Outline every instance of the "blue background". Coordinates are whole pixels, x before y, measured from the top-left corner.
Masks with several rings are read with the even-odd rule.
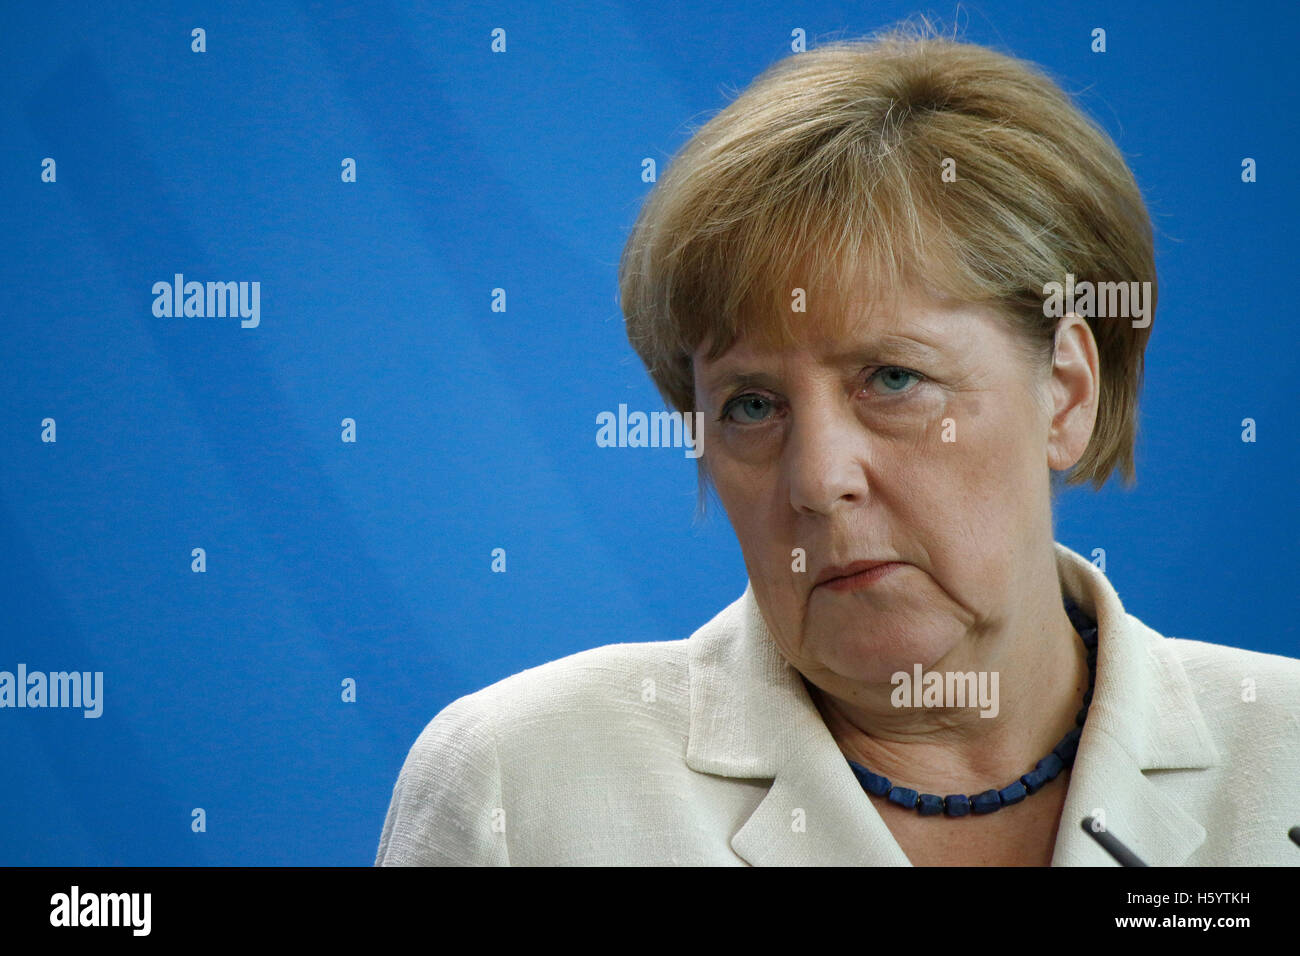
[[[688,133],[788,50],[793,27],[817,41],[864,34],[917,11],[907,4],[430,4],[7,4],[1,40],[4,353],[0,669],[104,671],[104,716],[88,721],[76,710],[0,710],[0,864],[371,864],[396,773],[420,729],[448,701],[526,667],[604,643],[686,637],[745,588],[740,552],[720,507],[694,525],[695,468],[679,449],[598,449],[594,416],[605,410],[663,407],[624,334],[615,285],[617,259],[643,197],[642,158],[666,165]],[[1137,488],[1070,489],[1059,504],[1057,539],[1083,554],[1105,547],[1108,574],[1130,611],[1163,633],[1296,656],[1296,361],[1295,4],[1256,4],[1248,17],[1218,5],[963,3],[961,35],[1041,63],[1116,137],[1150,203],[1161,284],[1142,405]],[[242,330],[237,319],[155,319],[151,286],[179,271],[192,279],[261,281],[261,327]],[[1092,27],[1107,28],[1108,53],[1090,52]],[[341,158],[357,159],[358,182],[340,182]],[[492,28],[507,29],[507,53],[489,52]],[[342,418],[358,421],[357,444],[340,442]],[[1240,181],[1244,156],[1258,160],[1258,183]],[[508,573],[490,573],[494,547],[507,549]],[[191,572],[191,548],[207,549],[207,573]],[[39,440],[44,417],[57,419],[58,443]],[[343,677],[358,681],[357,703],[339,700]],[[190,52],[194,26],[207,29],[207,53]],[[57,159],[57,183],[39,180],[45,156]],[[206,809],[207,832],[191,833],[192,808]],[[1258,442],[1241,442],[1244,417],[1258,421]],[[508,312],[490,310],[494,287],[506,288]],[[954,6],[922,8],[952,25]]]

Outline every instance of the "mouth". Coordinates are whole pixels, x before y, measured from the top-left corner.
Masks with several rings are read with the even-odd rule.
[[[819,574],[814,585],[814,590],[821,589],[836,591],[850,591],[871,585],[899,568],[903,567],[902,563],[890,561],[864,561],[854,562],[844,566],[832,566],[825,569]]]

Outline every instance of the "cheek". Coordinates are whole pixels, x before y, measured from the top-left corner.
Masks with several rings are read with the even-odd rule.
[[[773,472],[769,469],[757,470],[740,463],[725,461],[712,471],[714,484],[740,546],[749,576],[758,588],[784,602],[786,595],[794,593],[798,575],[793,566],[795,560],[792,551],[799,544],[795,540],[794,515],[787,500],[777,495]]]
[[[1038,423],[1017,406],[984,393],[973,407],[957,408],[948,413],[955,423],[957,440],[937,446],[932,454],[917,457],[899,481],[901,510],[906,512],[905,520],[935,562],[935,572],[956,585],[958,581],[994,580],[1005,569],[1007,550],[1031,531],[1046,479],[1045,457],[1035,438]]]
[[[784,509],[769,495],[756,494],[752,488],[739,502],[733,512],[729,507],[729,517],[752,577],[779,586],[790,577],[791,549],[795,546],[788,505]]]
[[[1007,395],[997,395],[983,401],[983,414],[970,416],[970,440],[964,449],[965,471],[972,492],[992,510],[1014,511],[1031,503],[1034,481],[1046,477],[1046,449],[1042,425],[1033,409]]]

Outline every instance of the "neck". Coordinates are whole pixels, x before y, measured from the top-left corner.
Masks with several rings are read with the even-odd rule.
[[[930,668],[929,673],[998,673],[996,716],[980,716],[993,708],[892,706],[899,692],[893,687],[868,687],[850,700],[831,695],[805,679],[808,690],[843,754],[899,785],[942,795],[1002,787],[1029,770],[1072,728],[1089,680],[1086,652],[1065,611],[1053,563],[1050,581],[1000,627],[963,641]]]

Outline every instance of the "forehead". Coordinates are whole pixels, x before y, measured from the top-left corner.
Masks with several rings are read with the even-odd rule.
[[[863,296],[808,297],[806,313],[760,316],[743,325],[736,340],[723,350],[703,342],[694,355],[697,370],[770,362],[797,355],[831,363],[844,359],[861,357],[864,352],[878,353],[882,359],[892,357],[901,360],[910,356],[918,360],[969,351],[975,330],[992,316],[991,310],[925,290],[910,288],[869,299]]]

